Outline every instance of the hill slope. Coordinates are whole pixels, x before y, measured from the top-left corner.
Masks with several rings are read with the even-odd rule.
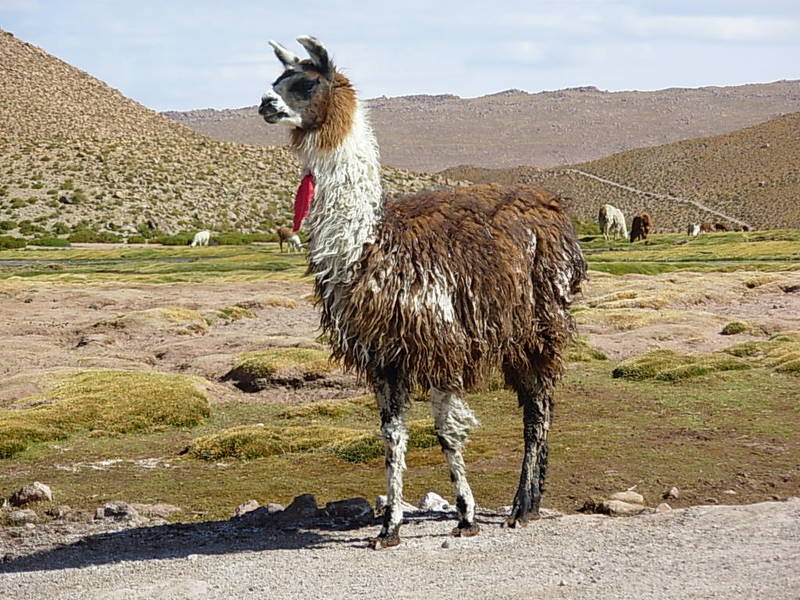
[[[654,146],[684,139],[732,132],[800,109],[800,81],[781,81],[773,83],[690,89],[674,88],[648,92],[603,92],[591,86],[531,94],[516,89],[476,98],[461,98],[451,95],[378,98],[367,101],[376,130],[384,164],[421,171],[433,172],[461,164],[473,164],[497,168],[523,164],[548,167],[587,161],[636,148]],[[280,133],[262,122],[254,106],[235,110],[203,110],[165,113],[168,117],[217,140],[273,145],[284,143]]]
[[[38,235],[69,231],[79,227],[123,233],[156,228],[168,233],[198,227],[244,231],[267,230],[287,221],[299,168],[292,154],[281,148],[254,147],[214,141],[173,122],[127,98],[104,83],[0,29],[0,181],[0,234],[9,232]],[[385,171],[385,186],[390,194],[443,183],[441,179],[391,169]]]
[[[724,135],[687,140],[651,148],[645,148],[617,154],[598,160],[555,169],[538,169],[527,167],[495,170],[464,166],[443,171],[442,175],[479,182],[531,183],[545,187],[567,197],[571,209],[582,219],[594,220],[600,205],[607,202],[623,209],[627,215],[646,211],[654,216],[660,230],[683,230],[689,221],[725,221],[724,215],[759,228],[800,228],[800,113],[795,113]],[[648,194],[637,193],[619,186],[637,189]],[[590,176],[618,183],[613,185]]]

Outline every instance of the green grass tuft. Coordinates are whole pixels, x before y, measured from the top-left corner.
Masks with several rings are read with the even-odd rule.
[[[0,414],[0,458],[8,458],[28,447],[31,443],[65,438],[72,434],[85,431],[101,435],[148,431],[171,427],[183,428],[197,425],[210,415],[210,408],[206,394],[198,388],[196,381],[189,377],[150,372],[104,370],[79,372],[65,376],[43,397],[51,402],[35,408],[10,409]]]
[[[746,323],[739,321],[733,321],[726,324],[723,328],[720,333],[723,335],[734,335],[745,332],[750,328]]]

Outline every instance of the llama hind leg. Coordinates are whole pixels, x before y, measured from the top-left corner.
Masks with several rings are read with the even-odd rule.
[[[467,441],[470,429],[478,425],[478,421],[468,407],[459,396],[454,393],[431,388],[431,407],[437,436],[448,465],[451,479],[456,497],[456,504],[459,515],[458,525],[451,533],[456,536],[473,536],[479,533],[479,527],[475,522],[475,501],[467,479],[462,450]]]
[[[533,373],[528,373],[520,377],[512,377],[510,382],[517,392],[523,415],[524,453],[519,484],[513,503],[511,513],[506,523],[510,528],[519,525],[525,526],[529,520],[538,518],[542,494],[544,490],[547,466],[548,450],[547,440],[553,411],[553,383]]]
[[[403,519],[402,499],[403,493],[403,471],[405,467],[405,456],[408,440],[408,436],[404,421],[404,413],[408,400],[408,388],[404,380],[395,373],[383,378],[375,378],[375,389],[381,416],[381,432],[384,440],[387,489],[387,504],[383,517],[383,525],[378,536],[369,540],[370,546],[375,549],[394,546],[400,543],[399,529]]]

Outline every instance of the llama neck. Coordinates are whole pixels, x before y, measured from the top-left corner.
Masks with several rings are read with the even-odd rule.
[[[309,236],[309,260],[325,297],[338,285],[351,282],[355,267],[361,257],[364,245],[374,241],[374,233],[382,211],[382,193],[377,143],[363,108],[357,101],[351,129],[334,149],[327,151],[319,149],[318,131],[308,132],[298,146],[298,152],[305,171],[313,174],[316,182],[314,198],[306,225]]]

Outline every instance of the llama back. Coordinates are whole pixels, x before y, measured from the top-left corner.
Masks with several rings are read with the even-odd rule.
[[[367,247],[357,269],[363,274],[336,297],[336,302],[322,303],[323,325],[330,333],[335,356],[369,379],[371,372],[384,366],[373,361],[381,360],[398,364],[413,384],[448,389],[477,386],[493,367],[504,361],[513,364],[527,352],[564,341],[573,329],[568,306],[585,275],[586,267],[570,224],[555,196],[528,186],[483,185],[412,195],[387,203],[375,242]]]

